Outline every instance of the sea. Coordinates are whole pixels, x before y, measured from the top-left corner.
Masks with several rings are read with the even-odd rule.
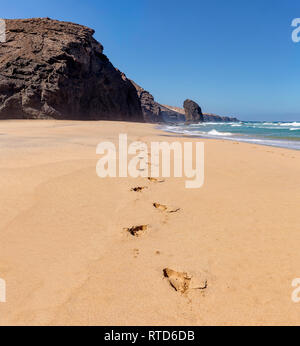
[[[204,138],[221,139],[241,142],[245,142],[277,147],[287,148],[296,150],[300,150],[300,121],[290,122],[259,122],[244,121],[240,122],[209,122],[192,124],[176,123],[164,125],[159,128],[167,132],[174,133],[186,136]]]

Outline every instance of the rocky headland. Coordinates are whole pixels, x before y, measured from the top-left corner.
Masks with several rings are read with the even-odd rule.
[[[100,119],[115,120],[144,121],[140,102],[133,84],[114,67],[103,53],[103,46],[93,38],[94,30],[80,25],[43,18],[34,18],[36,19],[6,20],[7,38],[5,43],[0,44],[0,119],[19,118],[32,118],[41,119],[45,118],[64,119],[96,120]]]
[[[118,120],[156,123],[185,121],[189,122],[208,121],[234,121],[238,119],[202,113],[201,108],[194,102],[190,100],[186,101],[186,114],[183,109],[159,104],[152,95],[112,65],[107,56],[103,54],[104,46],[93,38],[94,30],[81,25],[44,18],[6,20],[6,42],[0,44],[0,119],[31,119],[86,120]]]
[[[177,107],[166,105],[162,105],[163,109],[165,109],[167,114],[168,109],[170,112],[169,114],[170,120],[177,121],[175,120],[182,122],[186,120],[185,116],[185,112],[184,108]],[[203,121],[206,122],[238,122],[239,120],[235,117],[231,117],[218,115],[210,113],[203,113]]]

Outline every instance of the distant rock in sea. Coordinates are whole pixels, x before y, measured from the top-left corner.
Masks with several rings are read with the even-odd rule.
[[[191,100],[188,99],[184,101],[185,119],[187,123],[194,122],[203,122],[204,120],[202,111],[199,105],[195,102]]]
[[[135,121],[144,121],[140,102],[134,85],[117,70],[103,53],[103,46],[93,38],[94,31],[86,27],[71,23],[58,21],[47,18],[36,18],[34,19],[6,20],[6,42],[0,44],[0,119],[23,118],[32,118],[41,119],[45,118],[64,119],[96,120],[101,119]]]

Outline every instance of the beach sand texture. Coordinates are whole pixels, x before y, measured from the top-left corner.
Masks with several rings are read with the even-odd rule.
[[[282,149],[228,141],[179,138],[155,129],[153,125],[121,122],[102,122],[28,121],[0,121],[0,278],[5,279],[7,286],[7,303],[0,303],[0,325],[300,325],[300,305],[292,301],[292,280],[300,276],[300,152]],[[184,178],[168,178],[161,182],[151,181],[146,178],[132,178],[100,179],[96,174],[96,164],[100,157],[96,153],[96,145],[104,140],[117,143],[119,133],[127,133],[130,141],[203,141],[205,145],[205,185],[200,189],[185,189]]]

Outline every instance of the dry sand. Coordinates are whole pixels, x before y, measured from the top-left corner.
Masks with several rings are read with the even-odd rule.
[[[151,182],[143,178],[101,179],[96,175],[96,145],[103,140],[117,141],[119,133],[128,133],[130,141],[139,139],[149,143],[152,139],[171,141],[177,138],[154,129],[152,125],[108,122],[4,121],[0,122],[0,277],[7,282],[7,303],[0,303],[0,325],[271,325],[300,325],[300,305],[291,300],[292,280],[300,276],[300,152],[296,151],[225,141],[205,140],[205,183],[203,188],[196,190],[185,189],[184,179],[169,178],[163,183]],[[139,225],[149,225],[137,238],[123,229]],[[165,267],[175,271],[175,276],[168,280],[163,273]],[[181,210],[170,214],[164,207],[154,208],[153,203]],[[137,186],[148,187],[140,192],[130,191]],[[174,289],[169,283],[182,288],[182,292]]]

